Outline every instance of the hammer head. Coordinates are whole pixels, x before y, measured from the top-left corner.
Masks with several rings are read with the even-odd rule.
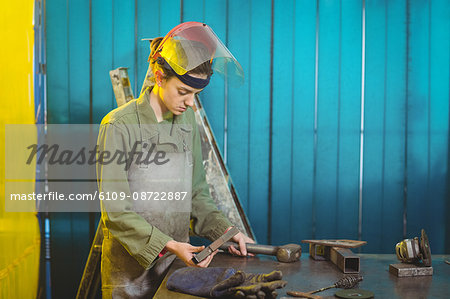
[[[288,245],[279,246],[277,252],[276,256],[278,261],[280,262],[289,263],[294,262],[299,260],[301,255],[301,246],[297,244],[286,244]]]

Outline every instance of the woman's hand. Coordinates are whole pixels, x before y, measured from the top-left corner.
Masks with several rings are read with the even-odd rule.
[[[228,250],[232,255],[245,256],[250,255],[248,256],[253,256],[255,255],[251,253],[247,253],[246,245],[244,244],[249,243],[255,243],[255,241],[247,236],[241,232],[238,233],[231,239],[235,242],[239,244],[239,250],[237,250],[234,246],[230,246],[229,245]],[[228,231],[231,227],[226,230]]]
[[[175,240],[171,240],[166,244],[165,249],[172,253],[176,254],[176,256],[182,260],[187,266],[196,267],[201,267],[205,268],[209,265],[217,251],[215,251],[210,255],[202,261],[196,265],[192,260],[193,256],[194,258],[194,253],[200,252],[206,247],[204,246],[195,247],[188,243],[173,241]]]

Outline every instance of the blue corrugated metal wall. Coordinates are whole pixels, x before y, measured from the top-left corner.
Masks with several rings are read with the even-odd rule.
[[[46,19],[48,96],[49,123],[98,123],[106,113],[116,106],[107,71],[122,66],[127,66],[136,95],[139,90],[147,68],[148,44],[140,39],[164,35],[181,21],[198,21],[208,23],[240,62],[246,74],[245,84],[237,89],[225,88],[220,78],[214,78],[202,96],[202,100],[248,216],[259,241],[279,244],[309,238],[360,238],[369,242],[362,251],[392,253],[396,242],[406,236],[417,236],[421,227],[427,229],[434,253],[450,252],[449,224],[445,216],[449,211],[448,180],[450,25],[450,2],[446,0],[429,1],[403,0],[352,0],[284,1],[278,0],[228,1],[184,0],[145,1],[89,0],[70,1],[46,0]],[[88,251],[88,215],[64,214],[53,217],[53,246],[57,261],[66,259],[69,251],[79,263],[69,266],[78,275]],[[73,276],[75,281],[66,284],[78,284],[78,276]]]

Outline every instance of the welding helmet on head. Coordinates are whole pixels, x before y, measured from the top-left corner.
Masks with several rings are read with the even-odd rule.
[[[241,66],[208,25],[197,22],[187,22],[179,25],[172,29],[163,39],[153,54],[149,57],[149,61],[154,60],[161,64],[167,64],[173,70],[181,81],[191,86],[198,88],[204,88],[209,81],[210,74],[207,79],[198,79],[186,74],[207,61],[212,64],[212,70],[221,75],[231,84],[238,85],[242,84],[244,80],[244,74]]]

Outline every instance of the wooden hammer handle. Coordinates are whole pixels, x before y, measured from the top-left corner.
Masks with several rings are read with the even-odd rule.
[[[294,291],[287,291],[287,294],[291,296],[305,298],[316,299],[320,299],[323,297],[316,295],[314,295],[309,293]]]

